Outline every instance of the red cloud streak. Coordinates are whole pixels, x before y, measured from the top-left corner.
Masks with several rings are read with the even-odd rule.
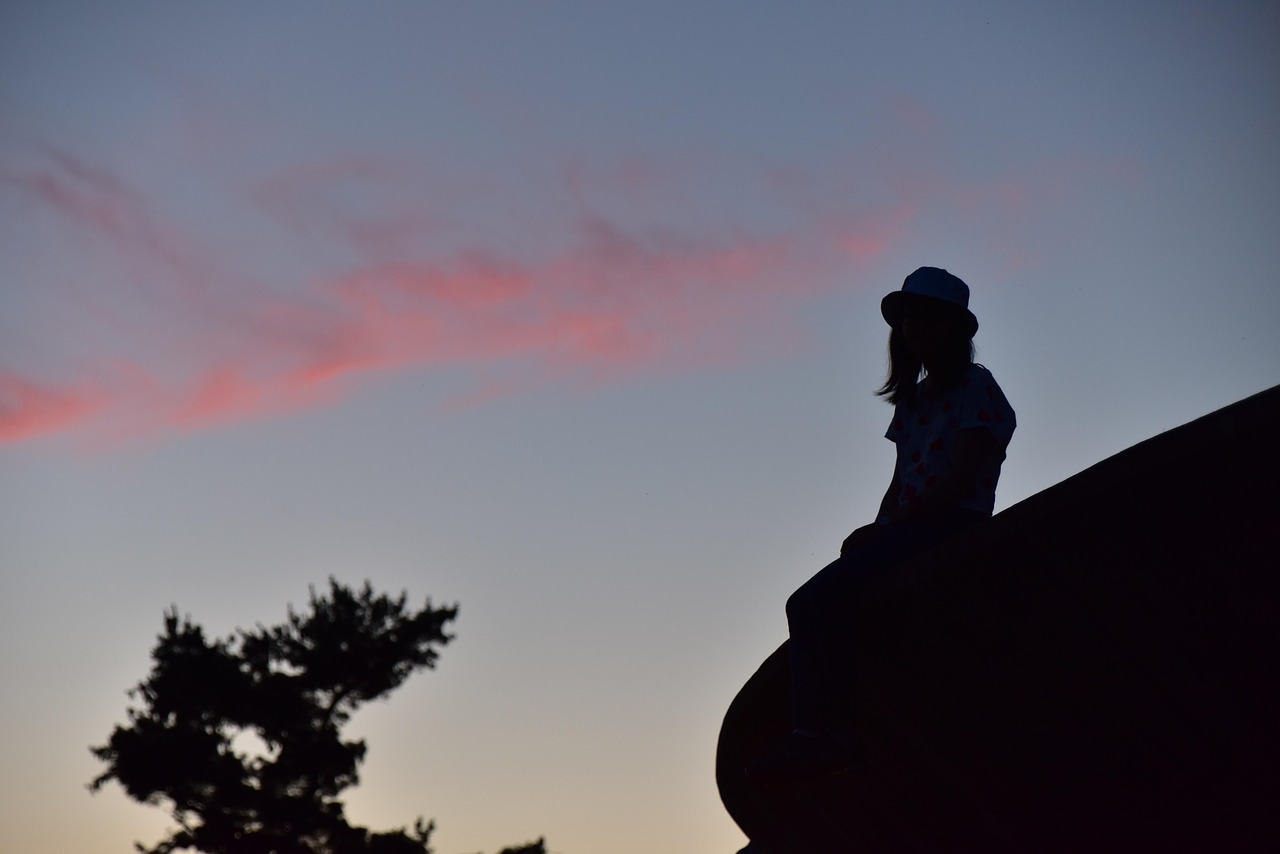
[[[317,278],[304,292],[286,298],[259,290],[256,300],[234,287],[232,310],[211,310],[209,290],[189,285],[239,280],[222,267],[192,260],[199,242],[158,221],[142,198],[110,175],[58,154],[43,172],[0,176],[81,227],[107,237],[134,267],[148,264],[159,280],[178,280],[165,305],[185,305],[196,331],[177,353],[162,345],[143,365],[131,365],[126,377],[96,375],[62,386],[8,373],[0,375],[0,443],[19,442],[62,431],[89,431],[108,424],[131,435],[194,431],[217,425],[277,415],[339,401],[359,381],[395,370],[460,366],[507,377],[486,382],[473,396],[478,399],[530,382],[574,376],[597,383],[644,370],[665,370],[741,357],[752,319],[773,316],[782,302],[830,286],[830,276],[806,275],[807,259],[816,253],[863,263],[883,252],[905,228],[911,212],[902,207],[884,218],[823,223],[806,236],[739,237],[709,241],[635,233],[599,217],[586,217],[573,247],[532,264],[487,251],[460,252],[435,262],[373,262],[341,275]],[[393,213],[378,220],[400,230],[408,220]],[[367,230],[361,233],[358,250],[379,243]]]
[[[58,389],[40,385],[32,381],[10,373],[0,373],[0,443],[13,443],[68,429],[82,422],[107,404],[104,396],[91,388],[77,387]]]

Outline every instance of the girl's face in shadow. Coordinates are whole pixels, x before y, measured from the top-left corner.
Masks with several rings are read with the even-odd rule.
[[[941,301],[928,298],[916,298],[905,301],[902,319],[902,333],[907,345],[922,362],[928,363],[941,352],[946,352],[963,331],[955,310]]]

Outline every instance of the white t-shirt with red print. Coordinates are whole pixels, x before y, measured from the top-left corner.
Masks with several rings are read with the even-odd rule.
[[[899,507],[909,505],[941,478],[949,469],[958,433],[963,429],[980,428],[988,430],[997,440],[1000,450],[999,457],[985,462],[979,470],[972,492],[959,502],[959,506],[991,514],[994,506],[995,491],[1006,449],[1016,426],[1015,413],[990,372],[982,365],[972,364],[958,384],[937,398],[929,398],[923,395],[918,384],[914,407],[901,402],[896,405],[893,419],[885,435],[897,445],[897,471],[901,488],[898,498]]]

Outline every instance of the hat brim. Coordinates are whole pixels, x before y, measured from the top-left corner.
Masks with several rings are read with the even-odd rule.
[[[966,333],[969,338],[974,337],[979,327],[978,321],[975,315],[967,308],[947,301],[928,296],[900,291],[889,292],[882,300],[881,307],[882,316],[892,328],[900,328],[903,314],[908,299],[919,300],[928,300],[940,303],[956,310],[958,314],[962,313],[966,322]]]

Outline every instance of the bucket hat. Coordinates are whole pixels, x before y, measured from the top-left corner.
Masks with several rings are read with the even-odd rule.
[[[944,269],[933,267],[921,267],[906,277],[901,290],[889,293],[883,299],[881,305],[882,316],[890,326],[896,328],[900,326],[905,305],[909,299],[923,298],[941,301],[957,307],[963,312],[968,337],[972,338],[979,326],[976,316],[968,309],[969,289],[964,281]]]

